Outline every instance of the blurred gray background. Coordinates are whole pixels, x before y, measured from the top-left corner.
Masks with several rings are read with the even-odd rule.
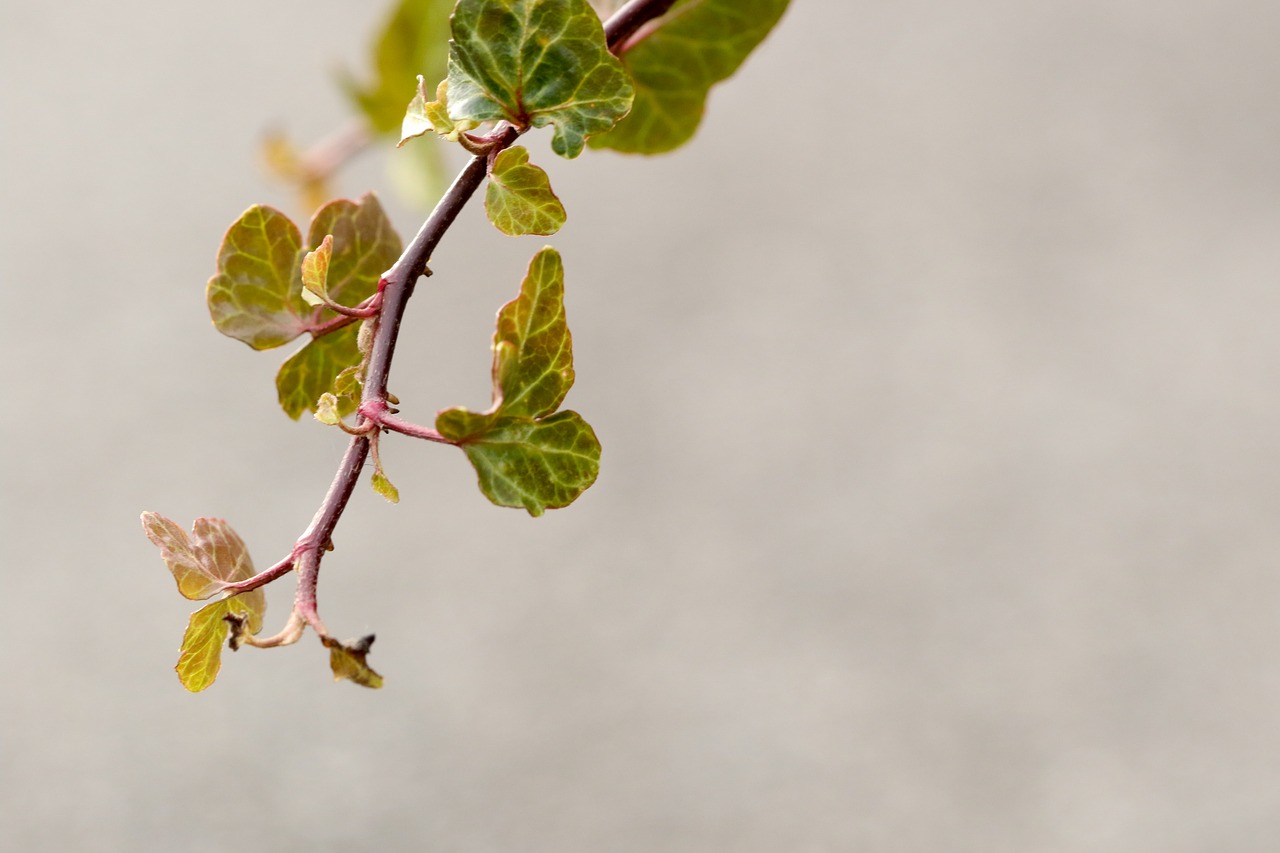
[[[360,71],[383,5],[330,0],[180,4],[117,2],[4,3],[0,31],[5,389],[0,680],[0,836],[9,850],[884,851],[1272,851],[1280,841],[1280,335],[1280,5],[1266,0],[837,3],[799,0],[737,79],[717,91],[696,142],[670,157],[554,159],[544,134],[530,144],[570,211],[561,235],[579,378],[568,403],[591,419],[606,446],[600,482],[574,507],[536,519],[485,502],[461,453],[404,439],[387,441],[386,464],[404,499],[393,508],[361,485],[323,568],[320,610],[339,636],[378,632],[372,662],[388,679],[380,693],[333,682],[315,638],[284,651],[228,653],[219,682],[201,696],[184,693],[171,670],[189,610],[137,523],[139,511],[228,517],[263,568],[285,554],[318,505],[345,443],[335,431],[284,418],[271,381],[284,352],[257,353],[212,331],[202,296],[223,229],[254,201],[305,214],[259,167],[260,134],[273,125],[306,142],[327,134],[349,114],[331,78],[339,62]],[[544,239],[501,237],[473,203],[441,247],[412,305],[391,385],[418,421],[448,405],[485,405],[492,317]],[[406,238],[422,218],[390,190],[383,150],[342,173],[340,192],[379,191]],[[291,584],[271,588],[270,630],[287,613]]]

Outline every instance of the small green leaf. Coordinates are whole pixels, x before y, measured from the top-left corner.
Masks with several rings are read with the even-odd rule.
[[[301,266],[301,276],[304,289],[303,299],[313,306],[322,305],[329,297],[327,291],[327,282],[333,242],[332,235],[326,235],[318,248],[306,254],[303,258]]]
[[[196,518],[190,536],[175,522],[155,512],[143,512],[141,519],[146,535],[160,549],[162,558],[172,573],[183,596],[193,600],[205,599],[225,588],[227,584],[247,579],[255,573],[245,543],[223,519]]]
[[[356,340],[358,332],[356,325],[351,325],[311,341],[282,365],[276,377],[278,397],[281,407],[290,418],[297,420],[307,410],[315,411],[320,396],[326,392],[332,392],[337,376],[346,369],[359,364],[361,359]],[[339,398],[339,415],[344,417],[354,411],[355,405],[345,396]]]
[[[460,134],[477,126],[477,122],[465,119],[456,122],[448,116],[448,80],[443,80],[438,84],[435,101],[427,101],[424,77],[419,74],[417,93],[407,108],[401,128],[401,138],[396,147],[401,147],[410,139],[418,137],[430,132],[434,132],[448,141],[457,141]]]
[[[414,75],[426,74],[429,79],[440,79],[446,73],[448,20],[453,7],[453,0],[401,0],[387,20],[379,35],[373,51],[374,81],[364,86],[344,74],[342,81],[347,93],[368,118],[374,129],[380,133],[391,133],[399,128]]]
[[[590,146],[626,152],[652,154],[673,150],[692,138],[702,118],[710,87],[731,76],[780,19],[789,0],[679,0],[668,13],[645,31],[620,57],[635,82],[635,101],[630,113],[608,132],[592,137]]]
[[[566,220],[565,209],[551,188],[546,172],[536,165],[530,164],[527,150],[519,145],[504,150],[495,158],[486,191],[485,206],[490,221],[502,232],[514,236],[529,234],[550,235],[559,230]]]
[[[596,480],[601,447],[591,427],[574,411],[555,413],[574,381],[571,338],[563,307],[563,269],[559,254],[548,246],[533,258],[518,297],[500,310],[494,342],[493,403],[488,412],[478,413],[461,408],[446,409],[437,415],[436,430],[461,446],[477,471],[481,491],[496,505],[526,508],[535,517],[548,508],[566,507]]]
[[[373,634],[345,644],[330,637],[321,637],[322,644],[330,649],[330,664],[335,680],[348,679],[359,685],[375,689],[383,687],[383,677],[367,665],[367,657],[371,646],[375,638]]]
[[[581,153],[587,136],[606,131],[630,109],[634,90],[620,62],[608,51],[600,19],[585,0],[459,0],[453,15],[448,70],[449,116],[455,120],[506,120],[519,127],[554,125],[552,150],[570,159]]]
[[[483,432],[472,434],[454,430],[465,421],[448,410],[437,419],[437,430],[447,437],[460,443],[476,470],[481,490],[495,504],[508,507],[523,507],[534,517],[541,515],[545,509],[565,507],[595,482],[598,473],[601,446],[591,427],[574,411],[564,411],[543,419],[499,418],[491,422]]]
[[[220,669],[222,649],[232,628],[225,617],[232,615],[243,620],[244,629],[255,635],[260,629],[265,608],[265,597],[260,589],[211,603],[192,614],[183,638],[180,656],[174,668],[183,686],[191,692],[201,692],[213,683]]]
[[[256,205],[245,212],[227,231],[218,253],[217,271],[207,284],[206,293],[209,310],[216,328],[224,334],[242,341],[258,350],[281,346],[308,329],[314,311],[301,297],[302,290],[298,275],[298,254],[302,247],[300,231],[287,216],[271,207]]]
[[[395,504],[399,502],[399,493],[397,488],[389,480],[381,470],[376,470],[373,474],[371,480],[371,485],[374,491],[391,503]]]
[[[354,400],[358,400],[363,385],[359,367],[349,367],[340,372],[333,382],[333,394],[339,398],[348,397]]]

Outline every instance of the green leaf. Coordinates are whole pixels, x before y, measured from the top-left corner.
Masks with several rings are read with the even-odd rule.
[[[221,653],[231,629],[226,617],[231,615],[243,620],[244,628],[255,635],[260,629],[265,608],[265,597],[260,589],[211,603],[192,614],[183,638],[180,656],[174,668],[183,686],[191,692],[201,692],[213,683],[221,667]]]
[[[277,348],[308,329],[314,311],[302,298],[298,271],[301,236],[298,229],[286,215],[271,207],[256,205],[247,210],[228,230],[219,249],[216,274],[208,281],[206,291],[207,303],[216,328],[224,334],[242,341],[257,349]]]
[[[369,635],[346,644],[326,636],[321,638],[323,645],[330,649],[330,664],[335,680],[348,679],[359,685],[375,689],[383,687],[383,677],[367,665],[367,657],[375,635]]]
[[[255,573],[245,543],[223,519],[196,518],[190,536],[175,522],[155,512],[143,512],[141,519],[146,535],[160,549],[162,558],[174,576],[180,593],[188,599],[197,600],[207,599],[230,584],[249,578]]]
[[[376,470],[372,476],[371,481],[371,485],[374,491],[391,503],[395,504],[399,502],[399,493],[397,488],[389,480],[381,470]]]
[[[536,165],[530,164],[527,150],[521,145],[502,150],[494,160],[486,192],[485,205],[489,220],[503,233],[514,236],[529,234],[550,235],[559,230],[566,220],[565,209],[551,188],[546,172]]]
[[[410,139],[418,137],[430,132],[434,132],[448,141],[457,141],[460,134],[475,127],[477,122],[464,119],[456,122],[448,116],[448,80],[443,80],[438,84],[435,101],[427,101],[424,76],[419,75],[417,93],[406,110],[401,129],[401,138],[396,147],[401,147]]]
[[[332,252],[332,235],[326,235],[318,248],[304,255],[301,266],[301,276],[304,289],[303,299],[313,306],[320,305],[330,298],[327,291],[328,270]]]
[[[731,76],[780,19],[789,0],[679,0],[668,14],[650,26],[621,56],[635,83],[635,101],[631,112],[610,131],[590,139],[591,147],[610,148],[625,152],[652,154],[674,150],[693,136],[701,120],[709,90],[715,84]]]
[[[288,416],[296,420],[307,410],[315,411],[321,394],[333,391],[339,402],[338,410],[340,417],[345,417],[355,410],[355,404],[349,397],[336,395],[334,387],[337,378],[343,371],[360,363],[361,355],[357,346],[358,327],[353,324],[311,341],[283,364],[277,374],[276,381],[279,403]]]
[[[488,423],[483,431],[469,435],[460,419],[450,409],[437,418],[437,430],[447,437],[460,443],[476,470],[481,490],[496,505],[511,507],[523,507],[533,516],[540,516],[547,509],[567,506],[595,482],[598,472],[601,448],[592,428],[576,412],[566,411],[538,420],[523,418],[499,418]]]
[[[448,20],[454,0],[402,0],[393,11],[379,35],[373,51],[374,80],[363,86],[345,74],[342,82],[348,94],[379,133],[392,133],[399,128],[415,75],[424,74],[430,79],[440,79],[446,73]]]
[[[559,254],[549,246],[534,256],[517,298],[500,309],[494,341],[493,403],[488,412],[477,413],[461,408],[446,409],[437,415],[436,430],[461,446],[476,470],[482,492],[497,505],[523,508],[537,517],[546,509],[567,506],[596,480],[601,447],[592,429],[577,413],[569,411],[554,414],[574,382],[571,338],[563,307],[563,269]]]
[[[552,150],[570,159],[581,153],[587,136],[606,131],[630,109],[633,93],[631,82],[617,59],[608,51],[601,22],[586,0],[459,0],[453,15],[448,70],[449,116],[455,120],[506,120],[519,127],[554,125]]]

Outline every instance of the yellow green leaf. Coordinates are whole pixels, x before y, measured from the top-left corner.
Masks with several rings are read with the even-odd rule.
[[[373,490],[390,502],[394,504],[399,502],[399,493],[397,488],[389,480],[382,471],[379,470],[374,472],[371,478],[371,485]]]
[[[205,599],[225,588],[227,584],[247,579],[255,573],[245,543],[223,519],[199,518],[195,520],[190,536],[175,522],[154,512],[144,512],[141,518],[146,535],[160,549],[162,558],[175,578],[180,593],[188,599],[197,600]]]
[[[226,617],[231,614],[244,619],[245,630],[256,635],[260,629],[265,608],[265,597],[260,589],[211,603],[192,614],[183,638],[180,655],[174,668],[183,686],[192,693],[202,691],[212,684],[220,671],[222,650],[231,630]]]

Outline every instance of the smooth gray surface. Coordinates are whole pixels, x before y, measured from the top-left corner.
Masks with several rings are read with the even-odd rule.
[[[138,527],[139,511],[228,517],[264,567],[283,555],[320,500],[344,442],[315,423],[290,424],[273,405],[274,354],[256,353],[211,331],[202,296],[222,229],[255,200],[297,206],[256,170],[258,133],[271,124],[317,139],[345,115],[328,73],[339,59],[357,67],[379,9],[339,2],[4,4],[0,40],[5,388],[0,686],[0,839],[12,850],[867,851],[1273,851],[1280,836],[1280,404],[1280,56],[1275,2],[796,2],[775,36],[713,101],[707,123],[688,150],[648,161],[596,154],[561,163],[533,142],[571,214],[561,235],[580,376],[569,402],[593,421],[606,446],[602,479],[574,508],[536,520],[485,503],[463,458],[448,449],[389,440],[386,462],[405,499],[392,508],[361,487],[321,581],[321,611],[338,634],[379,633],[373,661],[389,679],[381,693],[331,683],[318,645],[230,656],[209,693],[187,696],[170,671],[188,608]],[[540,238],[502,239],[475,205],[446,240],[412,306],[392,385],[418,420],[449,404],[485,404],[492,313],[513,291]],[[380,154],[344,174],[342,192],[389,191]],[[417,214],[389,200],[400,231],[411,234]],[[287,610],[289,589],[272,589],[273,625]]]

